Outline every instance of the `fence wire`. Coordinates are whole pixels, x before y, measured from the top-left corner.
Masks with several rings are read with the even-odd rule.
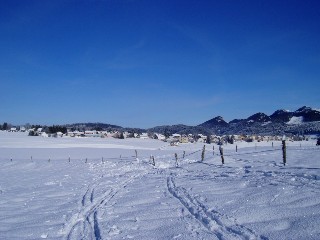
[[[230,158],[237,161],[240,160],[252,161],[253,160],[245,159],[241,156],[247,156],[265,153],[270,153],[282,151],[282,148],[276,148],[258,151],[249,152],[237,152],[231,153],[231,149],[227,149],[227,153],[222,155],[220,154],[218,149],[216,150],[210,150],[201,148],[192,152],[187,153],[186,151],[182,151],[185,153],[179,153],[176,158],[172,153],[172,157],[168,156],[158,157],[160,156],[154,157],[155,161],[176,161],[182,162],[180,161],[201,152],[205,149],[205,156],[203,160],[201,155],[195,157],[194,161],[204,161],[212,159],[214,156],[221,157],[221,156]],[[50,158],[52,157],[44,158],[36,158],[32,157],[24,158],[5,158],[2,160],[9,161],[18,161],[22,160],[39,161],[70,161],[68,162],[75,161],[96,162],[99,161],[103,163],[109,161],[127,161],[129,162],[141,159],[143,161],[152,160],[152,155],[141,155],[137,154],[137,156],[124,156],[120,155],[119,157],[106,157],[102,156],[101,158],[91,158],[87,157],[81,158],[73,158],[69,157],[65,158]],[[320,147],[311,147],[287,146],[286,150],[287,152],[294,151],[320,151]],[[238,151],[241,149],[238,147]]]

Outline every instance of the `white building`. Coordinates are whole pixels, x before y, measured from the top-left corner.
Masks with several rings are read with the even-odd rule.
[[[84,134],[86,137],[100,137],[101,135],[95,130],[91,130],[93,131],[85,131]]]
[[[140,134],[140,139],[149,139],[148,134],[147,133],[144,133]]]
[[[156,133],[156,135],[158,139],[158,140],[162,140],[162,141],[166,140],[166,137],[164,135]]]

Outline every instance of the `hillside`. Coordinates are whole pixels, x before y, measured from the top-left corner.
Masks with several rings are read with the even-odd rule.
[[[152,131],[158,131],[164,134],[164,130],[168,130],[172,133],[178,133],[182,134],[187,132],[191,133],[214,134],[221,135],[226,134],[230,135],[235,134],[243,134],[247,135],[251,134],[270,135],[281,135],[285,134],[289,135],[302,134],[320,134],[320,111],[309,107],[304,106],[293,112],[285,110],[278,110],[269,116],[267,114],[260,112],[252,115],[245,119],[234,119],[228,123],[220,116],[215,117],[196,126],[185,126],[182,128],[177,125],[162,127],[157,127],[147,130]]]

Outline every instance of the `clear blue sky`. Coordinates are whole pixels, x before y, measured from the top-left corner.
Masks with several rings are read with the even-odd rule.
[[[206,1],[197,0],[191,1],[109,0],[100,1],[42,0],[34,1],[0,0],[0,76],[1,91],[0,123],[5,121],[15,124],[60,124],[80,122],[101,122],[130,127],[149,127],[160,125],[181,123],[191,125],[197,125],[218,115],[229,121],[235,118],[245,118],[259,111],[269,114],[280,108],[295,110],[304,105],[320,108],[320,0],[280,1],[240,1],[236,0]]]

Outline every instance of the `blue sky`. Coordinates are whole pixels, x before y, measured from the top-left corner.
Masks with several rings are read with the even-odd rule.
[[[189,125],[197,125],[218,115],[229,121],[235,118],[245,118],[259,111],[269,114],[280,108],[295,110],[304,105],[320,108],[320,1],[198,1],[150,1],[146,0],[62,1],[31,1],[0,0],[0,72],[1,92],[0,123],[5,121],[15,124],[60,124],[80,122],[104,122],[123,126],[145,128],[159,125],[183,123]]]

